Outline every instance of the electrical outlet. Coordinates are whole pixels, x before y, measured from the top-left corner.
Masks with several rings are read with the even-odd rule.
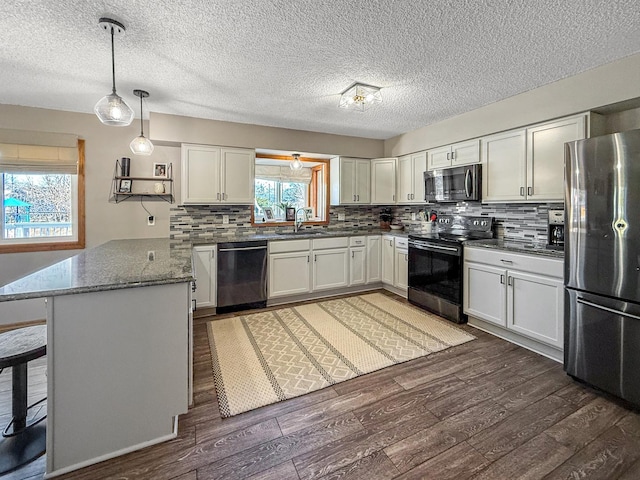
[[[225,224],[229,224],[229,215],[223,215],[222,223]]]
[[[414,221],[416,220],[416,214],[417,213],[413,212],[411,214],[411,220]]]
[[[153,215],[149,215],[151,216],[148,216],[147,223],[148,226],[154,226],[155,224],[155,217]]]
[[[345,221],[345,214],[343,213],[338,213],[338,221]]]
[[[148,251],[147,254],[148,261],[155,261],[155,251]]]

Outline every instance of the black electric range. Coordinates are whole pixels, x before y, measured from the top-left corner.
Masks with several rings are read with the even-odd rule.
[[[408,300],[414,304],[457,323],[462,323],[467,320],[463,312],[463,245],[466,240],[493,238],[493,217],[476,217],[456,215],[444,215],[437,218],[435,231],[430,233],[409,234],[409,259]]]

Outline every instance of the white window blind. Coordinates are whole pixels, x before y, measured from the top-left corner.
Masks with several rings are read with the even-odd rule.
[[[302,168],[301,170],[294,172],[288,166],[260,165],[259,164],[255,166],[255,178],[260,180],[275,181],[294,183],[301,183],[308,184],[311,182],[312,172],[310,168]]]
[[[0,172],[56,173],[77,174],[78,156],[78,139],[76,135],[6,129],[0,129]]]

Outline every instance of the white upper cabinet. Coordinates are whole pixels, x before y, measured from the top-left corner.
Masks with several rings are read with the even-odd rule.
[[[445,168],[472,164],[480,162],[480,139],[475,139],[441,147],[428,151],[428,169],[431,170],[441,168]]]
[[[564,158],[565,152],[564,143],[586,138],[586,115],[581,115],[533,127],[527,129],[527,199],[536,201],[563,200],[564,196]]]
[[[221,164],[220,187],[224,202],[234,204],[253,204],[254,200],[254,178],[255,152],[252,150],[243,149],[221,148]]]
[[[253,150],[200,145],[182,144],[181,176],[181,188],[182,204],[214,204],[218,203],[237,204],[253,204],[254,198],[254,172],[255,154]]]
[[[408,204],[424,202],[424,173],[427,168],[427,151],[401,157],[397,159],[397,203]]]
[[[568,118],[490,136],[482,139],[483,147],[483,200],[488,202],[557,201],[564,201],[564,143],[586,138],[587,128],[587,114],[582,114]]]
[[[526,157],[526,138],[525,129],[501,133],[483,138],[483,169],[482,173],[483,189],[482,200],[500,202],[524,200],[526,173],[525,161]]]
[[[396,203],[396,168],[397,158],[380,158],[371,160],[371,204],[379,204],[386,205]]]
[[[330,174],[331,190],[330,201],[331,205],[356,204],[370,204],[371,174],[371,161],[367,159],[363,159],[343,157],[336,157],[331,159],[330,164],[331,173]]]

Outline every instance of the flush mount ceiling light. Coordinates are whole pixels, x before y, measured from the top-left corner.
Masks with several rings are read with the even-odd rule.
[[[363,84],[355,83],[341,94],[339,106],[341,108],[363,111],[367,110],[371,105],[382,102],[381,92],[379,87]]]
[[[289,164],[291,170],[295,171],[299,171],[303,168],[303,164],[300,160],[300,154],[296,153],[295,152],[292,156],[294,160]]]
[[[132,92],[140,98],[140,123],[141,131],[139,136],[133,139],[130,144],[130,148],[133,153],[137,155],[149,155],[153,152],[154,146],[151,141],[144,136],[143,129],[143,98],[149,97],[149,92],[137,89]]]
[[[111,38],[112,68],[112,93],[102,98],[95,104],[94,111],[102,123],[109,126],[126,126],[130,125],[134,117],[133,111],[116,92],[115,78],[114,35],[124,35],[125,29],[123,24],[115,20],[108,18],[99,18],[99,26],[110,34]]]

